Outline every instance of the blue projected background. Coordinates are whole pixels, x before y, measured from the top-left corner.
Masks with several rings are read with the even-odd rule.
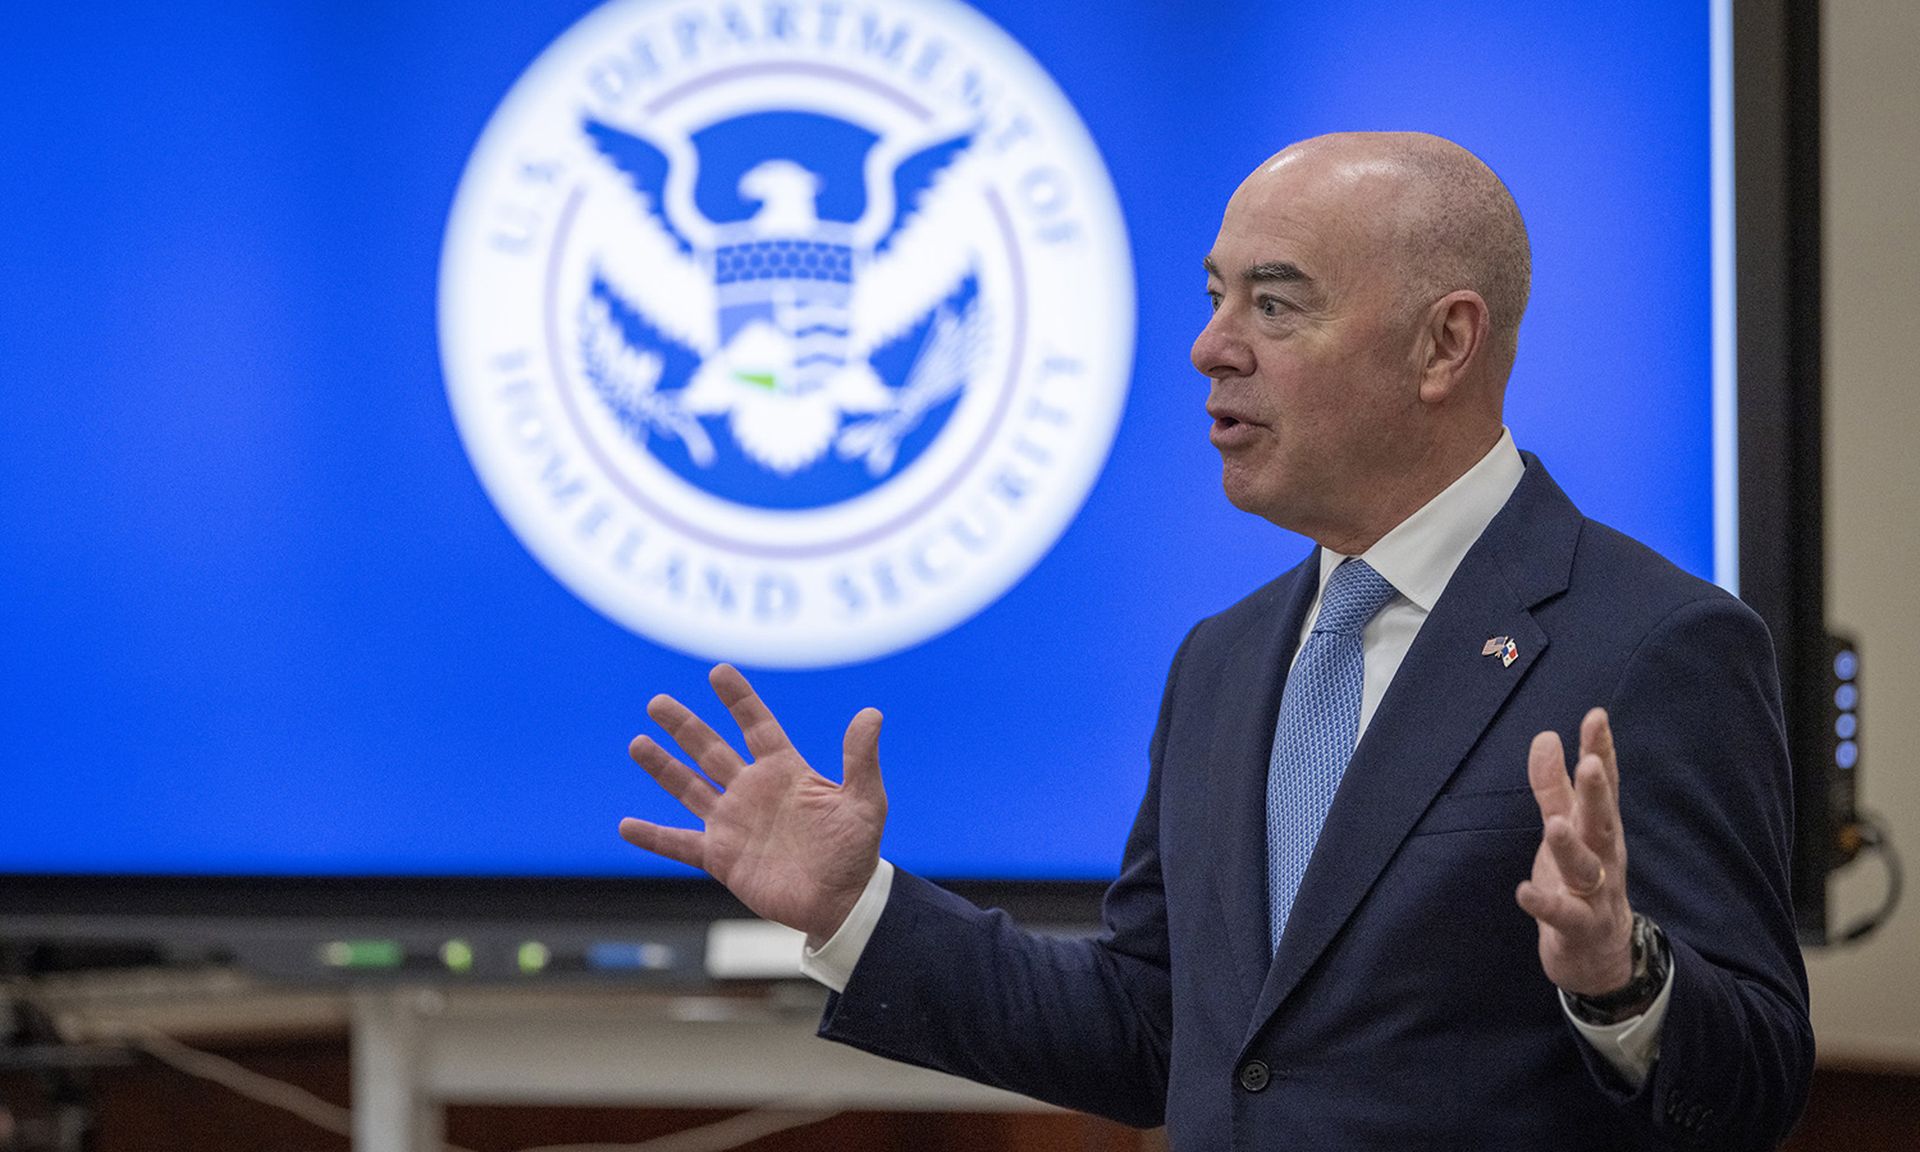
[[[104,13],[44,3],[12,12],[1,74],[0,293],[0,873],[677,875],[615,837],[620,815],[690,822],[623,754],[653,692],[670,691],[718,719],[700,661],[652,645],[590,610],[537,565],[490,504],[454,431],[436,345],[436,280],[448,210],[469,150],[516,77],[591,5],[572,0],[409,3],[135,3]],[[881,750],[892,804],[885,853],[906,868],[941,877],[1096,878],[1111,875],[1145,778],[1147,742],[1166,665],[1185,629],[1298,561],[1308,545],[1227,505],[1188,347],[1208,315],[1200,262],[1241,175],[1290,139],[1343,128],[1416,128],[1461,140],[1506,178],[1532,228],[1536,280],[1509,402],[1509,426],[1588,513],[1638,536],[1698,575],[1714,576],[1708,6],[1651,2],[1582,6],[1561,17],[1530,3],[1205,6],[1109,1],[979,4],[1048,69],[1087,122],[1119,189],[1138,275],[1138,336],[1131,392],[1110,460],[1079,517],[1048,556],[1001,600],[953,631],[893,657],[831,671],[749,673],[803,750],[836,773],[842,726],[864,704],[888,714]]]

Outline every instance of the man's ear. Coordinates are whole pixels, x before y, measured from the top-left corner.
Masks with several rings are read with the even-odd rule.
[[[1429,307],[1421,343],[1424,355],[1420,368],[1420,399],[1427,404],[1444,403],[1478,372],[1486,356],[1490,325],[1487,304],[1478,293],[1462,288],[1443,296]]]

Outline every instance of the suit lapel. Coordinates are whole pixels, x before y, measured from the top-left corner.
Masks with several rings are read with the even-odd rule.
[[[1460,765],[1550,641],[1529,609],[1565,589],[1580,515],[1530,455],[1527,473],[1514,495],[1464,559],[1422,627],[1366,731],[1342,779],[1256,1003],[1248,1038],[1273,1015],[1347,922],[1429,804]],[[1519,653],[1511,665],[1481,653],[1486,640],[1496,636],[1512,636]],[[1263,907],[1251,918],[1263,931],[1268,919]],[[1264,714],[1270,730],[1278,705],[1278,696]],[[1257,805],[1264,814],[1264,780]],[[1264,872],[1254,891],[1264,894]]]
[[[1262,627],[1247,630],[1228,652],[1217,691],[1218,716],[1209,759],[1209,808],[1214,878],[1245,1004],[1253,1004],[1271,965],[1265,819],[1267,774],[1276,718],[1287,672],[1307,610],[1318,587],[1319,553],[1315,548],[1305,561],[1272,585],[1273,604]]]

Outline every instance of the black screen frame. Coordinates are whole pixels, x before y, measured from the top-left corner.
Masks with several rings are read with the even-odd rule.
[[[1803,944],[1827,942],[1827,881],[1832,833],[1828,785],[1830,702],[1827,698],[1822,400],[1822,277],[1819,7],[1813,0],[1744,0],[1734,6],[1736,256],[1740,575],[1740,594],[1766,622],[1775,642],[1794,780],[1795,818],[1792,901]]]

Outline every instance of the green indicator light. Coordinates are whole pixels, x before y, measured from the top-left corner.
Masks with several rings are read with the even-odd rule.
[[[524,974],[535,974],[541,972],[550,961],[550,950],[542,943],[535,941],[527,941],[520,945],[517,954],[519,968]]]
[[[451,939],[444,943],[440,951],[441,958],[449,970],[458,973],[465,973],[472,969],[474,962],[474,951],[469,943],[460,939]]]
[[[349,940],[328,942],[321,947],[321,961],[329,967],[359,969],[399,967],[405,953],[399,942],[391,940]]]

